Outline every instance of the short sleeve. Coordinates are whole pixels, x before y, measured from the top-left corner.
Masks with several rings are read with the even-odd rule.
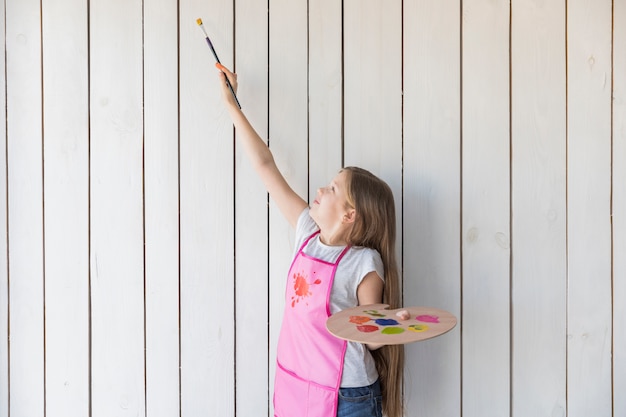
[[[356,250],[362,250],[363,252],[362,256],[358,257],[361,258],[357,264],[359,269],[358,274],[359,278],[358,281],[358,285],[366,275],[373,271],[377,273],[380,278],[384,281],[385,280],[384,271],[384,267],[381,256],[376,250],[365,248],[360,248]]]

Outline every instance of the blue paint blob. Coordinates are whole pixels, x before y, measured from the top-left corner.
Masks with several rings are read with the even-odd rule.
[[[375,323],[382,326],[386,326],[397,325],[399,324],[396,320],[392,319],[377,319],[376,318]]]

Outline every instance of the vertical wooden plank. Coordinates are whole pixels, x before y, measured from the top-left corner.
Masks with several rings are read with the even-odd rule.
[[[330,0],[321,0],[309,3],[309,66],[308,70],[309,88],[309,202],[314,200],[318,188],[328,183],[338,172],[342,165],[342,6],[341,2]]]
[[[509,135],[509,1],[463,0],[462,47],[462,127],[463,133],[462,156],[462,280],[462,328],[463,332],[462,347],[463,417],[506,416],[510,410],[510,336],[509,315],[510,301],[509,270],[510,266]]]
[[[7,211],[7,121],[6,112],[0,112],[0,311],[3,311],[0,315],[0,336],[1,340],[0,345],[0,417],[9,417],[9,412],[9,303],[8,263],[7,240],[7,226],[8,222]],[[0,44],[5,46],[0,54],[0,68],[3,72],[0,76],[0,107],[6,108],[6,52],[5,1],[0,2]]]
[[[268,416],[271,397],[267,386],[269,378],[268,345],[269,341],[268,320],[268,221],[267,192],[241,148],[236,145],[235,178],[236,198],[235,202],[236,286],[236,319],[239,324],[236,329],[236,414],[241,417]],[[250,0],[240,0],[235,3],[235,36],[236,68],[240,82],[238,97],[245,113],[261,137],[268,138],[268,16],[267,3]]]
[[[512,247],[514,251],[512,270],[513,335],[512,356],[512,415],[549,415],[564,416],[566,412],[566,319],[567,299],[566,221],[566,131],[565,4],[561,2],[512,2],[512,191]],[[541,382],[537,382],[537,375],[541,375]]]
[[[343,4],[344,108],[344,166],[358,166],[368,170],[386,182],[393,192],[396,211],[396,254],[400,274],[402,274],[402,210],[402,25],[402,1],[360,0],[345,0]]]
[[[403,217],[404,305],[432,306],[445,309],[460,318],[460,269],[460,168],[460,2],[455,0],[436,2],[426,1],[404,2],[404,48],[404,105],[403,109],[404,157]],[[459,416],[461,412],[460,359],[460,321],[456,329],[444,336],[429,341],[411,344],[406,347],[406,386],[407,408],[412,414],[427,417]]]
[[[7,131],[8,197],[9,301],[10,394],[10,415],[43,416],[45,399],[44,388],[44,293],[42,155],[42,90],[40,2],[32,0],[13,0],[6,3],[6,21]]]
[[[93,417],[118,415],[145,415],[144,325],[143,213],[142,129],[142,2],[138,0],[92,0],[90,4],[90,110],[91,114],[90,157],[90,239],[91,248],[90,261],[92,301],[92,413]]]
[[[567,6],[568,132],[568,223],[567,227],[568,239],[568,417],[590,416],[604,417],[612,415],[611,386],[611,220],[610,216],[611,146],[611,0],[595,1],[571,0]]]
[[[44,187],[45,267],[46,401],[46,415],[84,416],[89,414],[89,188],[88,48],[87,31],[88,15],[86,2],[73,0],[55,1],[46,0],[42,2],[43,54]]]
[[[151,417],[179,416],[179,406],[179,256],[178,127],[178,41],[177,0],[159,0],[144,3],[144,103],[145,137],[144,151],[145,199],[145,245],[146,339],[146,414]]]
[[[279,168],[294,190],[305,199],[308,193],[308,153],[307,144],[308,136],[307,51],[307,0],[269,0],[269,144]],[[270,284],[269,296],[270,312],[270,391],[273,395],[276,349],[284,307],[284,297],[287,273],[292,259],[294,248],[294,232],[272,201],[270,204],[269,227],[269,262]]]
[[[612,178],[612,195],[613,249],[612,253],[613,267],[613,408],[614,416],[626,415],[626,397],[620,393],[626,392],[626,328],[623,324],[623,319],[626,315],[626,257],[622,255],[626,253],[626,56],[623,52],[626,48],[626,1],[622,0],[613,1],[613,105],[612,148],[613,167]]]
[[[398,263],[401,262],[401,233],[402,157],[402,13],[400,1],[362,0],[346,0],[344,4],[344,159],[346,166],[354,165],[363,167],[387,182],[394,194],[396,205]]]
[[[234,416],[234,291],[234,252],[233,135],[232,125],[222,104],[213,57],[196,22],[200,17],[223,64],[233,68],[233,2],[189,0],[180,3],[179,17],[180,45],[180,170],[181,342],[181,415],[209,415]]]

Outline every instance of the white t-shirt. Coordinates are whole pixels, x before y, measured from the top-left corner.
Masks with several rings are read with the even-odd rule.
[[[358,305],[357,289],[363,278],[370,272],[374,271],[384,280],[384,273],[383,263],[380,254],[374,249],[362,247],[351,247],[340,261],[337,267],[330,297],[330,310],[332,314]],[[361,387],[373,384],[378,377],[373,357],[365,345],[355,342],[348,342],[344,362],[341,387],[346,388]],[[341,246],[330,246],[323,244],[318,235],[309,241],[303,252],[308,255],[329,262],[334,263],[345,247]],[[295,238],[296,242],[295,247],[294,258],[302,245],[318,228],[314,221],[310,216],[308,207],[301,214],[297,223]]]

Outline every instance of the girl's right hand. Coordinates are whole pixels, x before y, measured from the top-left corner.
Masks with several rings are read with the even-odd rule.
[[[237,80],[237,74],[233,73],[220,63],[216,63],[215,66],[221,72],[217,75],[220,77],[220,83],[222,91],[222,96],[225,101],[229,104],[237,106],[237,104],[232,95],[228,86],[226,82],[226,76],[236,94],[238,85]]]

